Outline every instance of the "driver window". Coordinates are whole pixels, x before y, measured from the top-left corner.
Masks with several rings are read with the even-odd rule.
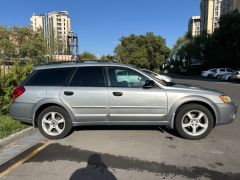
[[[145,82],[147,79],[146,77],[139,73],[131,69],[120,67],[110,67],[108,68],[109,80],[109,86],[112,87],[126,87],[137,88],[141,87],[142,88],[145,83]]]

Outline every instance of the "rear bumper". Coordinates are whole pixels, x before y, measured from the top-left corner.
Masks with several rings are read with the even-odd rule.
[[[28,123],[32,124],[32,110],[33,104],[27,103],[22,103],[15,102],[11,103],[9,107],[9,111],[10,115],[13,119],[18,120],[22,122]]]
[[[224,103],[220,104],[217,104],[218,110],[219,115],[217,121],[216,120],[216,125],[221,125],[228,124],[233,122],[236,116],[237,112],[237,106],[233,103]]]

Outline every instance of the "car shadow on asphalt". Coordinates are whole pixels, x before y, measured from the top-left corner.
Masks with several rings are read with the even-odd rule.
[[[92,154],[88,159],[86,168],[82,168],[78,169],[71,175],[70,180],[80,180],[78,179],[84,180],[88,180],[92,179],[99,180],[117,180],[117,179],[112,172],[109,171],[107,165],[102,161],[102,157],[98,154],[94,153],[96,154]]]
[[[143,126],[138,125],[124,126],[119,126],[115,125],[111,126],[106,126],[101,125],[97,126],[79,126],[74,128],[71,133],[72,133],[75,131],[95,131],[99,130],[108,131],[116,130],[121,131],[144,131],[142,130],[151,131],[158,131],[165,135],[165,138],[172,140],[173,140],[174,136],[175,137],[181,138],[175,130],[170,128],[171,127],[163,126],[147,126],[141,125]]]
[[[134,171],[139,172],[150,173],[158,175],[160,179],[171,179],[177,176],[185,177],[187,179],[211,179],[215,180],[240,179],[240,173],[223,172],[215,169],[210,169],[204,166],[195,166],[187,167],[181,166],[174,164],[168,164],[163,161],[159,162],[155,161],[149,161],[138,159],[138,158],[112,154],[81,149],[70,145],[65,145],[57,143],[52,143],[45,148],[35,156],[24,162],[24,164],[29,163],[39,163],[38,165],[42,165],[41,162],[45,162],[54,163],[49,166],[53,166],[60,161],[71,162],[75,162],[79,163],[79,167],[83,165],[83,162],[87,162],[87,167],[81,167],[73,172],[70,176],[70,180],[89,180],[93,179],[100,180],[100,179],[107,180],[113,180],[117,179],[114,175],[117,169],[122,170],[128,171],[130,174]],[[182,158],[184,159],[184,155]]]

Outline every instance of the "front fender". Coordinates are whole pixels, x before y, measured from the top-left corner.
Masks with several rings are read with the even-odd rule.
[[[37,110],[42,106],[48,104],[53,104],[63,107],[68,113],[73,123],[75,120],[75,118],[72,112],[69,107],[65,104],[63,104],[61,100],[56,98],[48,98],[46,99],[40,100],[39,102],[35,103],[35,104],[32,109],[33,119],[33,126],[36,127],[35,119]]]
[[[178,109],[178,108],[184,104],[189,103],[204,103],[210,106],[214,112],[216,119],[220,118],[219,117],[219,111],[215,103],[213,102],[209,99],[201,96],[194,95],[192,96],[187,96],[180,99],[175,102],[169,109],[167,119],[171,128],[173,129],[174,127],[175,116]]]

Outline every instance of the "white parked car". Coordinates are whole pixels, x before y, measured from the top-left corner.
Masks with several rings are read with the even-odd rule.
[[[168,84],[174,83],[174,82],[172,78],[164,75],[160,75],[160,74],[154,72],[147,69],[141,69],[142,71],[149,75],[154,76],[154,77],[163,81],[167,83]]]
[[[224,75],[229,73],[233,73],[234,71],[232,69],[228,68],[221,68],[217,69],[217,70],[213,77],[218,78],[220,78]]]
[[[202,71],[201,76],[204,77],[214,77],[214,75],[217,71],[217,70],[215,67],[214,69],[210,69],[205,71]]]

